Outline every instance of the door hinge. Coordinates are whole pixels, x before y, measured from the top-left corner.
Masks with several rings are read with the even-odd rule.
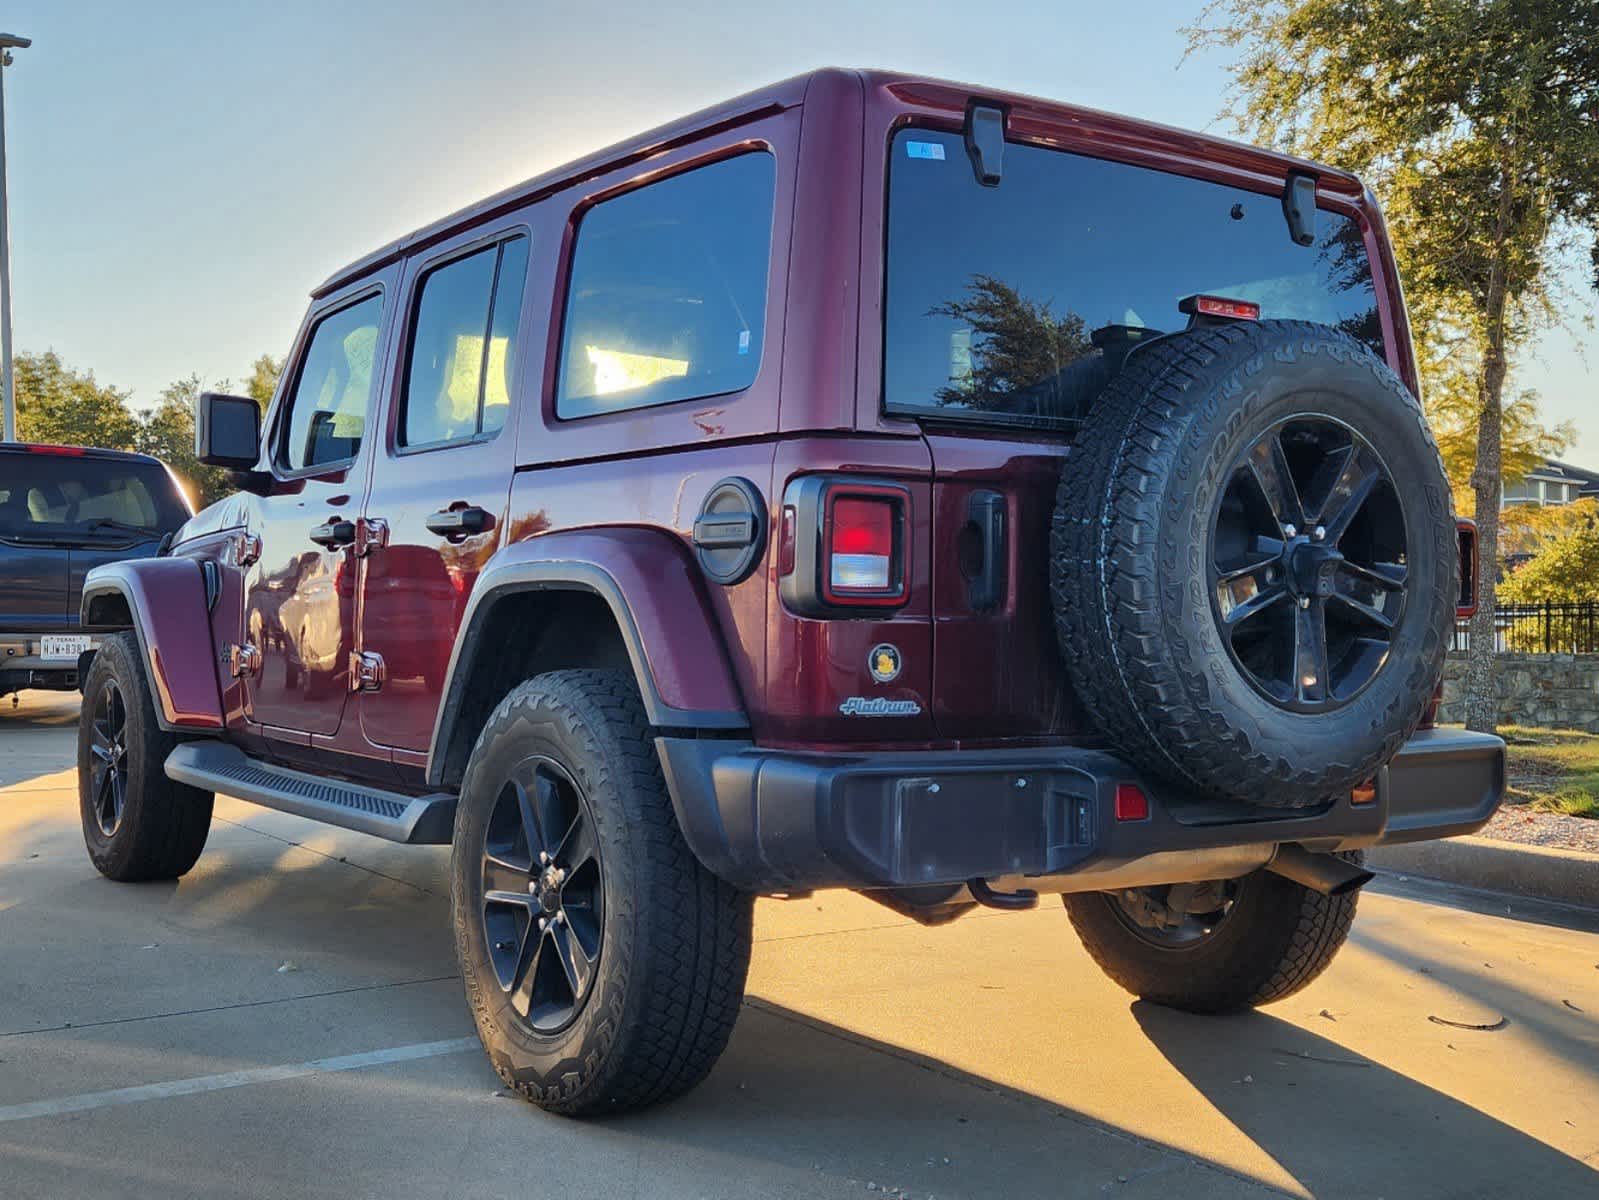
[[[362,517],[357,520],[354,547],[354,552],[357,557],[364,557],[373,549],[387,546],[389,538],[389,526],[386,519],[373,517]]]
[[[354,692],[375,692],[381,688],[386,677],[386,669],[382,656],[376,652],[364,651],[351,651],[349,661],[349,691]]]
[[[262,653],[255,645],[249,643],[239,644],[228,643],[224,647],[220,656],[231,677],[238,679],[257,674],[262,667]]]
[[[260,558],[262,551],[262,540],[258,534],[242,532],[235,535],[231,542],[231,554],[232,564],[236,567],[242,568],[250,566]]]

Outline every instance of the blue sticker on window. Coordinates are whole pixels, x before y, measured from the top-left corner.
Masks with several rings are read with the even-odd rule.
[[[745,355],[749,352],[751,341],[751,330],[745,329],[739,332],[737,346],[737,353],[740,355]]]
[[[909,158],[945,161],[945,149],[943,144],[909,140],[905,144]]]

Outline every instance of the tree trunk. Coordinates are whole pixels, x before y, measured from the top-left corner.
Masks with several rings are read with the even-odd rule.
[[[1498,709],[1494,680],[1496,649],[1495,629],[1499,520],[1502,497],[1502,393],[1507,371],[1505,339],[1506,283],[1502,256],[1491,267],[1485,310],[1486,326],[1478,393],[1478,427],[1476,463],[1472,476],[1478,544],[1477,612],[1471,621],[1465,692],[1466,728],[1491,733],[1497,729]]]

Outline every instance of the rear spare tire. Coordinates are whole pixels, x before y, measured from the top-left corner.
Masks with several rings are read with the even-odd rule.
[[[1129,760],[1196,793],[1279,808],[1312,805],[1359,785],[1394,754],[1420,723],[1440,677],[1455,604],[1457,543],[1450,494],[1437,449],[1416,399],[1390,369],[1353,338],[1324,325],[1268,320],[1192,330],[1152,341],[1130,358],[1087,419],[1063,471],[1052,532],[1052,590],[1058,637],[1073,684],[1103,733]]]

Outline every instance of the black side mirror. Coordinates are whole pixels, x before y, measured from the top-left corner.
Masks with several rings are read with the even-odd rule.
[[[259,407],[253,399],[219,393],[207,392],[200,395],[196,404],[195,435],[196,458],[203,464],[243,471],[253,470],[259,460],[261,445],[261,415]]]

